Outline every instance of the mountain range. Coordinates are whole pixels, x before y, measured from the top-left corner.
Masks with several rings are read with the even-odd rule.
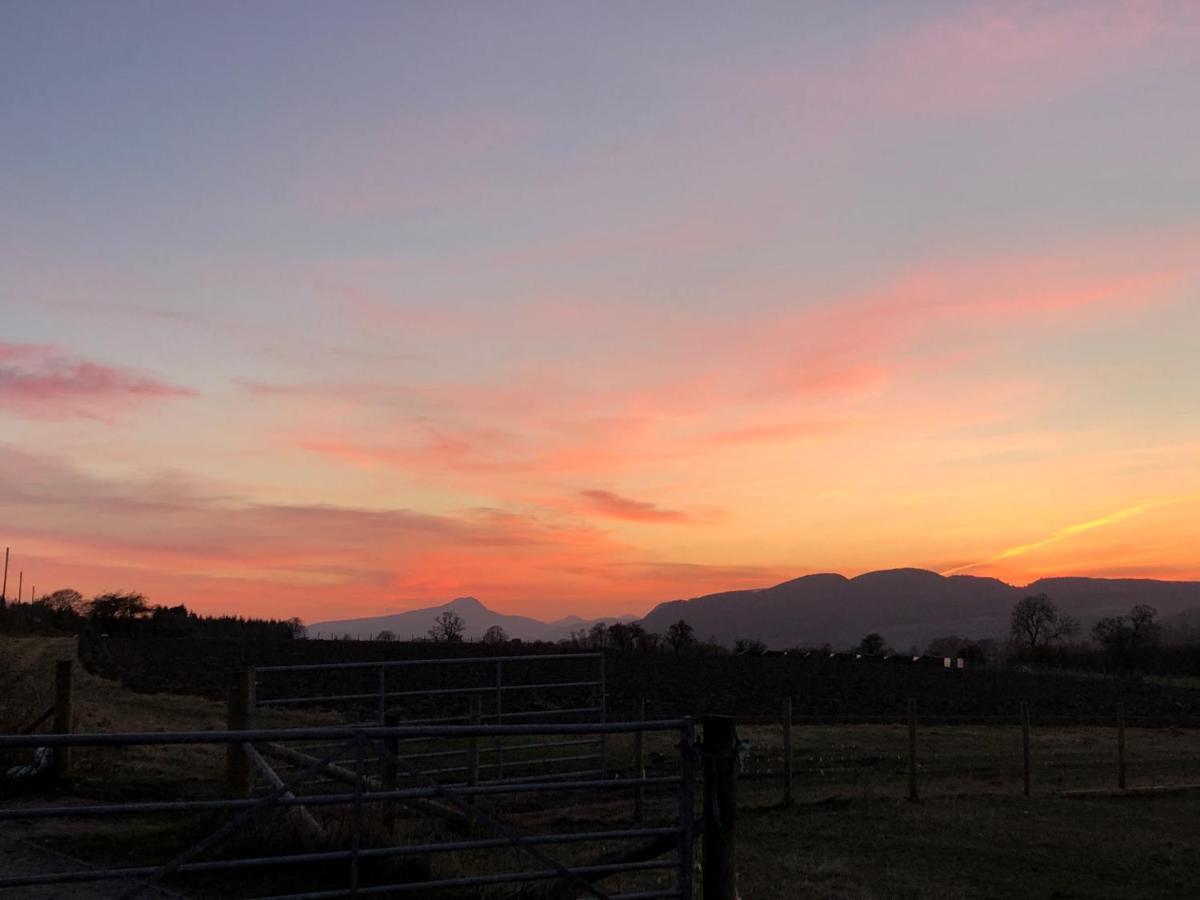
[[[839,649],[853,645],[866,633],[879,632],[897,649],[923,645],[935,637],[956,634],[965,638],[1002,637],[1008,633],[1010,607],[1027,594],[1047,594],[1063,612],[1080,620],[1086,630],[1100,617],[1125,614],[1134,604],[1145,603],[1155,607],[1162,618],[1187,617],[1200,607],[1200,582],[1175,582],[1138,579],[1046,578],[1019,588],[996,579],[963,575],[945,576],[918,568],[870,572],[850,579],[838,574],[808,575],[767,588],[731,591],[657,604],[641,621],[647,631],[663,633],[676,621],[686,619],[700,639],[712,636],[729,645],[738,638],[762,639],[769,647],[814,646],[828,642]],[[442,605],[392,615],[315,623],[308,628],[312,636],[370,638],[386,628],[400,639],[425,636],[437,615],[451,609],[465,620],[468,638],[479,638],[490,625],[500,625],[511,638],[557,641],[596,622],[633,621],[633,616],[586,620],[573,616],[549,622],[494,612],[474,598],[463,597]]]
[[[962,575],[946,576],[920,569],[899,569],[866,573],[851,579],[834,573],[809,575],[763,589],[733,591],[659,604],[642,621],[647,630],[661,632],[681,618],[690,623],[699,637],[714,635],[726,642],[742,637],[760,639],[772,647],[811,646],[829,642],[839,649],[855,644],[866,633],[879,632],[897,649],[926,644],[931,638],[953,634],[975,638],[1007,636],[1012,605],[1027,595],[1046,594],[1062,612],[1077,618],[1086,630],[1101,617],[1126,614],[1134,604],[1145,603],[1155,607],[1161,616],[1170,616],[1200,606],[1200,582],[1172,582],[1137,579],[1045,578],[1019,588],[993,578]]]
[[[426,637],[436,618],[445,611],[453,611],[463,619],[465,624],[464,638],[478,640],[492,626],[500,626],[508,637],[528,641],[555,641],[569,637],[572,631],[589,628],[598,621],[608,624],[618,621],[632,621],[637,618],[631,615],[593,619],[570,616],[548,622],[524,616],[502,614],[491,610],[474,597],[461,597],[442,605],[375,617],[317,622],[307,627],[310,636],[329,638],[348,636],[357,639],[371,639],[383,631],[391,631],[399,641]]]

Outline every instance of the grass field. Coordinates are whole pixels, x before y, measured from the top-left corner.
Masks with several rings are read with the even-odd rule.
[[[918,736],[920,803],[907,802],[907,730],[903,725],[796,725],[793,734],[795,806],[781,809],[782,731],[777,725],[743,725],[739,735],[750,744],[739,777],[738,850],[740,891],[743,898],[1200,897],[1200,792],[1067,795],[1070,790],[1116,788],[1116,733],[1113,727],[1064,727],[1035,720],[1032,739],[1034,798],[1022,797],[1021,729],[1011,725],[920,725]],[[222,748],[176,747],[79,752],[74,795],[91,800],[215,797],[223,771]],[[79,670],[76,682],[77,730],[106,731],[221,728],[225,720],[223,703],[178,695],[137,693]],[[19,833],[99,863],[125,865],[168,857],[214,824],[203,816],[175,821],[144,819],[23,827]],[[1187,728],[1130,728],[1127,735],[1128,782],[1132,787],[1200,783],[1200,731]],[[74,655],[71,640],[25,639],[0,643],[8,684],[1,726],[11,728],[49,703],[54,659]],[[536,827],[564,830],[625,825],[633,809],[629,797],[578,807],[557,796],[540,808],[506,809]],[[413,861],[402,874],[421,877],[525,865],[512,850],[486,857],[455,855]],[[242,834],[231,848],[252,854],[295,850],[299,838],[286,828],[267,827]],[[185,885],[202,897],[271,893],[281,882],[261,877],[232,888],[211,880]],[[670,770],[677,755],[670,734],[649,737],[644,753],[650,769]],[[632,766],[632,742],[626,737],[612,737],[608,745],[610,769],[621,772]],[[675,816],[673,795],[651,797],[649,819],[667,824]],[[441,827],[429,819],[412,819],[407,826],[412,839],[426,840]],[[301,724],[321,717],[290,714],[259,719],[262,725]],[[510,887],[487,896],[514,896]]]

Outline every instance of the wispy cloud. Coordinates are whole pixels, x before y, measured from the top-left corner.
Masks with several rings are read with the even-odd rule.
[[[51,346],[0,342],[0,408],[20,416],[37,419],[93,418],[103,419],[146,402],[195,395],[192,391],[125,367],[113,366],[73,357]]]
[[[589,489],[578,492],[588,510],[604,516],[636,522],[657,523],[685,523],[694,521],[690,515],[682,511],[663,508],[652,502],[637,500],[603,489]]]
[[[1168,500],[1154,501],[1127,507],[1096,518],[1066,526],[1041,539],[1009,548],[992,557],[943,571],[942,575],[952,575],[998,563],[1028,554],[1043,548],[1066,541],[1093,530],[1119,524],[1138,516],[1147,511],[1162,506],[1184,502],[1195,498],[1184,497]]]

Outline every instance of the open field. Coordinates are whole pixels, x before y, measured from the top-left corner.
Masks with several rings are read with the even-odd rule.
[[[1047,716],[1032,720],[1033,800],[1022,798],[1021,731],[1016,725],[991,719],[948,725],[935,717],[918,725],[920,803],[907,802],[907,728],[892,722],[797,722],[793,732],[794,808],[781,809],[782,729],[768,720],[746,721],[738,732],[748,743],[739,780],[738,860],[741,896],[842,898],[993,897],[1187,897],[1200,891],[1200,838],[1193,825],[1200,812],[1200,793],[1066,795],[1070,790],[1116,788],[1116,730],[1106,724],[1069,723]],[[224,750],[212,746],[79,751],[71,794],[54,800],[203,799],[220,795]],[[58,825],[3,825],[5,837],[25,837],[101,865],[133,865],[167,858],[213,827],[219,815],[166,820],[149,817]],[[218,729],[224,725],[224,703],[194,696],[139,692],[81,670],[76,679],[77,731]],[[1126,732],[1130,787],[1200,783],[1200,728],[1136,726]],[[532,826],[565,831],[629,825],[633,803],[627,794],[599,802],[565,796],[504,808]],[[49,700],[53,661],[74,652],[73,640],[29,639],[2,643],[9,673],[20,672],[22,689],[12,695],[30,712]],[[261,874],[232,884],[210,878],[179,883],[193,897],[250,896],[318,882],[321,871],[292,871],[281,876]],[[384,875],[421,878],[516,866],[512,851],[419,857]],[[272,815],[231,842],[228,852],[279,853],[294,850],[305,842],[289,824]],[[647,737],[644,754],[651,771],[670,772],[677,753],[669,735]],[[633,740],[620,735],[608,741],[608,767],[617,774],[632,772]],[[261,713],[257,724],[283,726],[329,721],[327,713]],[[674,817],[674,794],[662,793],[648,799],[648,822],[666,824]],[[406,824],[412,841],[453,834],[435,820],[416,818]],[[658,884],[652,875],[624,882],[625,888]],[[563,852],[565,861],[579,861],[583,849]],[[486,896],[514,896],[512,887]],[[693,665],[707,667],[710,658],[694,658]]]
[[[1022,701],[1029,704],[1034,717],[1063,717],[1080,722],[1111,719],[1122,702],[1128,714],[1153,718],[1168,726],[1190,715],[1200,718],[1200,691],[1176,684],[1105,677],[1076,678],[1071,675],[988,669],[956,671],[924,666],[792,657],[762,657],[624,653],[607,652],[609,711],[616,717],[632,716],[641,697],[647,701],[648,715],[667,717],[704,714],[775,715],[782,697],[792,696],[796,717],[815,716],[868,722],[885,716],[901,722],[908,698],[916,698],[921,716],[951,723],[992,716],[1007,716],[1015,724]],[[99,638],[83,641],[84,661],[93,671],[118,680],[137,691],[181,693],[221,699],[233,672],[250,666],[432,658],[452,653],[480,657],[513,653],[512,647],[465,644],[452,648],[436,643],[301,640],[272,642],[221,640]],[[351,675],[333,674],[323,677],[327,694]],[[542,652],[560,652],[552,644]]]

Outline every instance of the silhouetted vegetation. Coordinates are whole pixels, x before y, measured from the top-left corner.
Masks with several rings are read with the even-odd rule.
[[[0,634],[16,636],[59,636],[85,634],[101,634],[140,637],[234,638],[260,640],[287,640],[305,637],[304,624],[297,618],[285,620],[265,619],[236,616],[205,616],[196,614],[183,605],[167,606],[151,604],[145,596],[136,592],[109,592],[87,599],[74,589],[60,589],[29,602],[9,602],[0,608]]]
[[[891,649],[886,643],[882,635],[876,632],[872,632],[864,636],[857,647],[856,652],[863,655],[876,656],[891,654]]]
[[[466,627],[466,623],[462,617],[452,610],[444,610],[435,620],[428,633],[430,639],[441,642],[454,643],[462,642]]]
[[[1078,631],[1078,623],[1070,617],[1063,615],[1045,593],[1033,596],[1028,596],[1014,604],[1011,614],[1010,634],[1013,641],[1034,652],[1043,647],[1060,642]]]

